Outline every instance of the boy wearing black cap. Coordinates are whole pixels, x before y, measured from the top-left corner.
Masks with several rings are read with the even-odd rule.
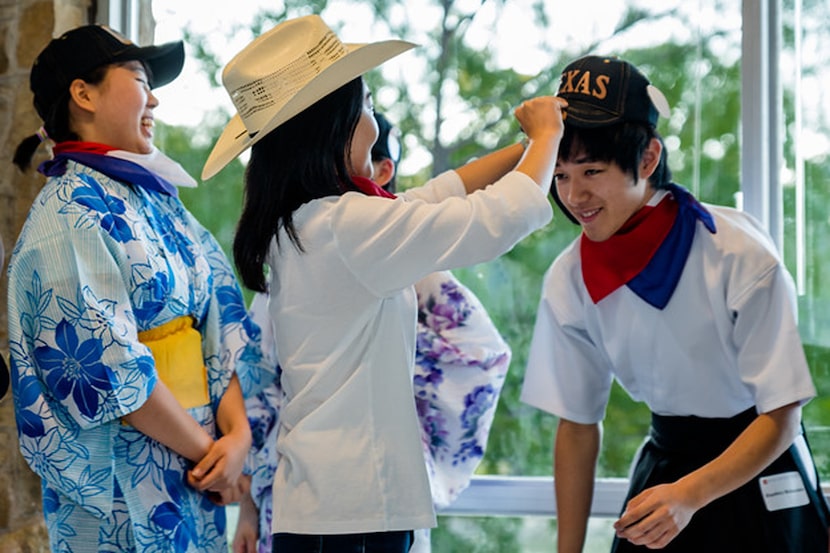
[[[521,399],[559,417],[554,456],[559,553],[582,551],[605,410],[613,378],[635,399],[645,402],[652,412],[651,430],[634,463],[629,492],[620,518],[615,523],[614,553],[660,549],[675,552],[826,552],[828,511],[800,421],[801,407],[816,394],[799,339],[793,283],[768,235],[751,216],[723,206],[702,205],[684,189],[672,182],[663,141],[655,129],[659,115],[668,116],[666,99],[633,65],[618,59],[589,56],[571,63],[563,72],[558,94],[569,103],[552,192],[565,213],[584,231],[551,265],[545,278]]]

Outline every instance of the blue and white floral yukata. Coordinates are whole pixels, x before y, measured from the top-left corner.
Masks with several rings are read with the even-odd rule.
[[[40,167],[50,177],[33,205],[12,256],[9,271],[9,332],[16,417],[22,456],[42,480],[43,506],[52,552],[227,552],[225,510],[186,483],[186,473],[193,463],[120,420],[143,405],[159,378],[151,351],[138,340],[138,334],[182,318],[190,319],[201,337],[209,403],[187,410],[211,436],[218,437],[214,414],[234,371],[255,370],[261,359],[258,327],[249,320],[235,276],[219,245],[183,206],[170,183],[135,163],[93,153],[69,151]]]

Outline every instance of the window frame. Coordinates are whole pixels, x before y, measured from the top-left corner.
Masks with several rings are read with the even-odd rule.
[[[141,21],[140,0],[110,0],[108,1],[99,3],[96,11],[95,18],[96,23],[106,25],[115,29],[134,42],[140,43],[139,36],[141,25]]]

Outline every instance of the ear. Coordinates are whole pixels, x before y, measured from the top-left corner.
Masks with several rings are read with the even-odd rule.
[[[69,87],[69,92],[71,100],[80,108],[86,111],[93,112],[95,111],[94,93],[92,85],[80,79],[74,79]]]
[[[656,138],[652,138],[646,148],[641,159],[639,169],[639,178],[648,180],[654,172],[659,164],[663,147],[661,142]]]
[[[394,177],[396,169],[395,164],[390,158],[383,158],[382,160],[374,162],[374,174],[373,179],[379,186],[383,186],[390,182],[393,177]]]

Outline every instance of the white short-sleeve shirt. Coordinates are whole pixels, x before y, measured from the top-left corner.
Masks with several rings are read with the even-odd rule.
[[[718,233],[712,234],[698,221],[692,248],[674,295],[663,310],[652,307],[624,286],[594,305],[582,280],[578,238],[554,262],[546,273],[521,397],[524,402],[568,420],[588,424],[602,421],[614,377],[634,399],[645,402],[654,413],[671,416],[730,417],[754,405],[762,413],[795,402],[805,403],[816,394],[806,362],[797,326],[794,286],[769,237],[751,216],[726,207],[707,206],[714,218]]]

